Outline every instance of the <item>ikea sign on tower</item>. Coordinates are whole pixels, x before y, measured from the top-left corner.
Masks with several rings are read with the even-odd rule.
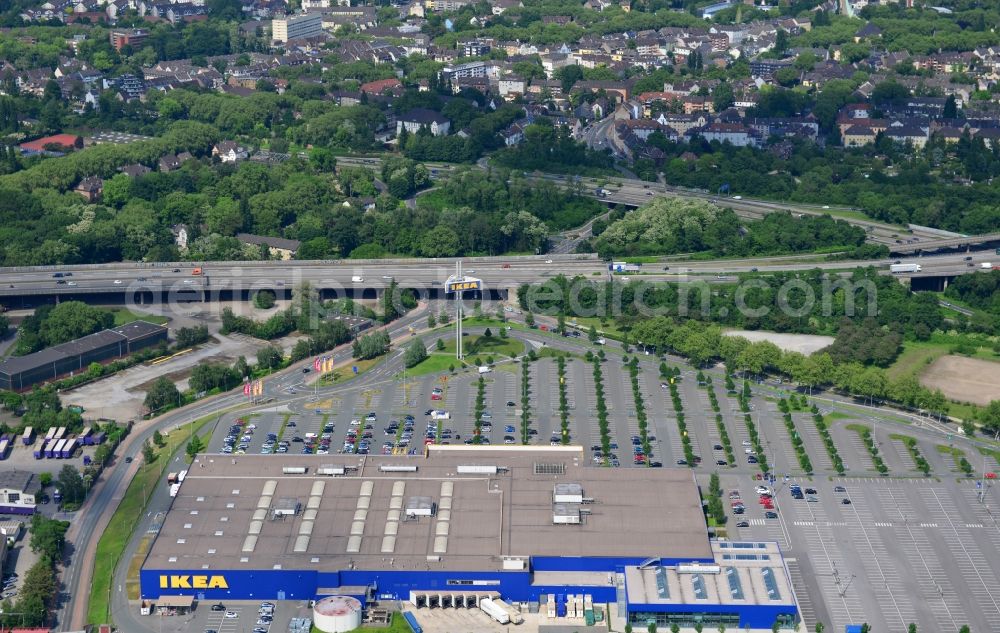
[[[224,576],[220,575],[159,575],[159,587],[162,589],[228,589],[229,585]]]

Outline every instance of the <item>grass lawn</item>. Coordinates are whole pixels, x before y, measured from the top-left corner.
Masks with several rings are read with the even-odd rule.
[[[971,337],[950,335],[938,333],[932,336],[931,341],[904,341],[903,346],[903,351],[893,364],[888,368],[887,373],[891,380],[910,375],[918,375],[936,359],[949,354],[954,347],[960,344],[964,344],[977,349],[970,357],[994,362],[998,361],[998,356],[994,353],[990,342]]]
[[[615,321],[609,318],[603,326],[599,317],[579,317],[567,319],[567,327],[577,326],[584,334],[587,334],[592,324],[600,335],[618,340],[622,340],[624,335],[623,331],[619,329]]]
[[[453,350],[452,353],[440,352],[431,352],[426,359],[412,368],[406,370],[406,374],[407,378],[439,373],[445,373],[450,371],[450,367],[454,366],[457,370],[463,366],[462,362],[455,358]]]
[[[352,367],[358,367],[357,377],[361,375],[374,367],[380,362],[384,361],[387,356],[383,355],[372,359],[360,360],[353,360],[350,364],[336,369],[332,372],[325,374],[317,381],[317,385],[321,387],[331,386],[336,383],[340,383],[347,379],[355,377]]]
[[[463,351],[467,361],[472,362],[475,357],[480,357],[485,362],[487,356],[491,355],[495,357],[503,356],[513,358],[521,355],[524,351],[524,344],[519,340],[508,338],[504,339],[495,333],[490,337],[479,335],[471,335],[463,337]],[[454,359],[455,349],[455,343],[453,339],[445,342],[444,349],[439,353],[450,354]]]
[[[903,351],[896,360],[887,370],[888,377],[893,380],[912,375],[919,375],[936,359],[949,353],[948,346],[928,342],[906,341],[903,345]]]
[[[166,324],[169,320],[168,318],[160,315],[149,315],[136,313],[132,312],[125,308],[115,308],[111,310],[114,316],[114,326],[121,326],[139,320],[144,320],[152,323],[161,325]]]
[[[151,463],[142,465],[128,487],[120,503],[98,543],[89,596],[87,621],[92,624],[113,622],[108,603],[114,571],[131,536],[135,518],[143,513],[149,496],[155,488],[167,467],[173,454],[188,442],[190,428],[196,434],[207,424],[216,420],[220,414],[215,413],[195,421],[164,436],[165,446],[156,450],[157,458]]]
[[[845,425],[845,428],[849,430],[854,431],[860,434],[866,432],[871,432],[871,427],[861,424],[853,423]]]

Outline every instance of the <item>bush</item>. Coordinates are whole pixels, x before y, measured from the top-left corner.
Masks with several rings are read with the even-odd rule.
[[[275,292],[265,289],[257,292],[254,296],[254,305],[259,309],[269,309],[274,307],[276,299]]]

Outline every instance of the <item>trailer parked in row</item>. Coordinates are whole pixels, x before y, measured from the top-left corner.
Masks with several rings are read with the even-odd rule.
[[[22,441],[25,446],[31,445],[35,439],[34,431],[32,427],[26,427],[22,435]]]
[[[62,449],[60,454],[60,458],[64,459],[68,459],[72,457],[76,449],[77,444],[77,440],[73,439],[68,439]]]

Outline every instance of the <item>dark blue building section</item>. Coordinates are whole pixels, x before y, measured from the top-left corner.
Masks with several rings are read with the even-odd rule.
[[[537,601],[548,593],[590,593],[596,602],[616,600],[614,586],[533,585],[530,571],[345,570],[337,571],[303,570],[250,570],[232,571],[143,569],[140,578],[143,598],[155,598],[160,595],[193,595],[209,599],[312,599],[320,588],[357,587],[372,587],[381,599],[408,600],[411,591],[457,591],[470,590],[497,591],[506,599],[517,601]],[[613,573],[646,561],[638,558],[586,557],[537,557],[531,559],[530,568],[536,571],[559,572],[592,571]],[[682,561],[662,558],[658,564],[671,565]],[[711,558],[699,562],[711,563]]]

